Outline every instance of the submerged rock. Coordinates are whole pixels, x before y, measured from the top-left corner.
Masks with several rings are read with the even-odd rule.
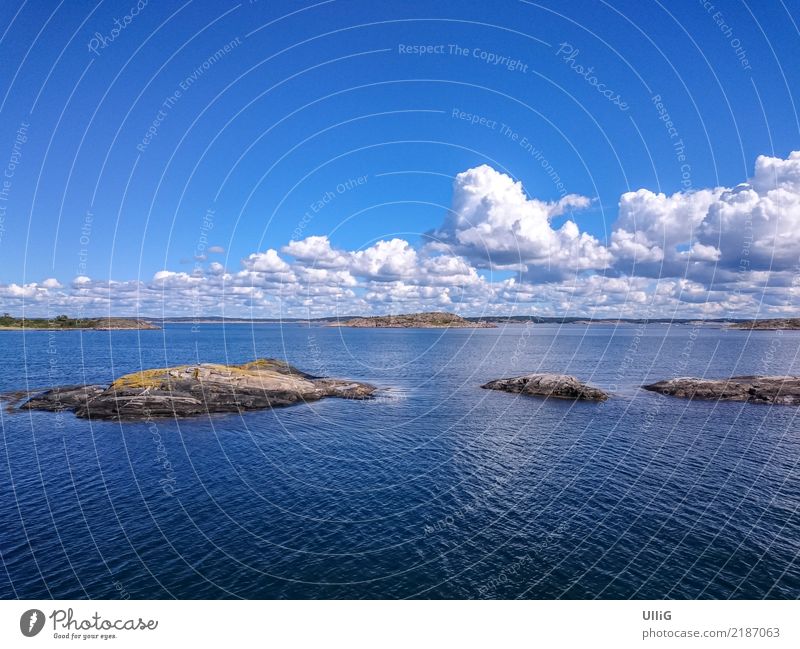
[[[36,395],[20,407],[41,410],[73,410],[78,417],[123,420],[144,420],[163,417],[183,417],[214,413],[227,413],[268,408],[330,397],[357,399],[369,398],[376,388],[370,385],[351,381],[316,377],[306,374],[282,361],[273,359],[261,359],[242,365],[200,364],[142,371],[120,377],[109,386],[70,386],[58,388]]]
[[[534,396],[550,397],[577,400],[605,401],[609,395],[601,389],[586,385],[573,376],[560,374],[537,373],[516,377],[493,380],[480,387],[484,388]]]
[[[707,379],[684,377],[666,380],[643,386],[644,389],[675,397],[691,399],[736,401],[777,404],[782,405],[800,405],[800,377],[792,376],[739,376],[726,379]]]

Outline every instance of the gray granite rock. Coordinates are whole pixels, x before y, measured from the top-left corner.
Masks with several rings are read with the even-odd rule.
[[[80,407],[85,406],[87,402],[102,393],[106,388],[101,385],[72,385],[68,386],[62,386],[39,393],[28,399],[20,406],[25,409],[55,411],[75,410]]]
[[[787,405],[800,405],[800,377],[792,376],[738,376],[725,379],[712,379],[685,377],[669,379],[642,387],[647,390],[675,397],[691,399],[738,401]]]
[[[573,376],[561,374],[540,373],[494,380],[480,387],[487,389],[497,390],[534,396],[580,400],[603,401],[608,398],[608,394],[598,388],[586,385]]]
[[[42,410],[73,410],[78,417],[121,420],[145,420],[164,417],[186,417],[214,413],[240,412],[282,406],[330,397],[361,399],[369,398],[377,388],[367,384],[344,380],[314,377],[276,359],[262,359],[241,365],[201,364],[143,371],[122,376],[109,386],[70,386],[57,388],[34,396],[23,404],[22,408]]]

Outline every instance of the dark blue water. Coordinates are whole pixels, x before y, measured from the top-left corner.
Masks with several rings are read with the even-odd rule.
[[[269,325],[171,326],[160,332],[0,332],[0,392],[69,383],[102,382],[138,369],[197,361],[241,362],[264,356],[283,358],[311,373],[371,381],[387,390],[373,402],[329,400],[279,410],[150,424],[89,422],[67,414],[2,412],[0,458],[0,598],[232,598],[698,598],[800,597],[800,473],[800,431],[797,408],[675,400],[636,389],[644,381],[683,375],[800,374],[799,333],[744,332],[659,326],[517,326],[493,330],[368,330]],[[603,404],[541,400],[479,389],[489,379],[535,371],[567,372],[614,391],[616,397]]]

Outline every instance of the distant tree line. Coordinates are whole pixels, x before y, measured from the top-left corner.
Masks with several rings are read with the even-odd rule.
[[[96,326],[98,322],[96,319],[72,318],[66,315],[59,315],[53,318],[17,318],[8,313],[4,313],[0,318],[0,327],[14,327],[59,329],[86,328]]]

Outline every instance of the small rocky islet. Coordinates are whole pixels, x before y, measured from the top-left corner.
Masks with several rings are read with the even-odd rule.
[[[233,413],[283,406],[331,397],[365,400],[373,396],[377,387],[354,381],[312,376],[278,359],[259,359],[242,365],[204,363],[146,370],[122,376],[109,385],[67,385],[35,393],[23,391],[2,395],[9,409],[70,411],[83,418],[138,421],[167,417],[181,418],[218,413]],[[800,376],[737,376],[725,379],[683,377],[664,380],[641,387],[645,390],[677,398],[791,405],[800,405]],[[519,376],[496,379],[483,384],[481,388],[537,397],[599,402],[606,401],[611,395],[602,389],[585,383],[571,375],[555,373],[532,373]],[[422,313],[349,319],[337,322],[331,326],[375,328],[445,328],[490,327],[494,324],[466,319],[452,313],[428,312]],[[133,321],[113,324],[122,327],[151,327],[149,323]],[[771,326],[793,324],[781,322],[764,321]]]
[[[655,392],[668,396],[687,399],[727,401],[781,405],[800,405],[800,376],[736,376],[725,379],[715,379],[684,377],[669,379],[642,386],[644,390]],[[561,374],[539,373],[494,380],[484,384],[482,388],[532,396],[601,402],[607,400],[610,395],[602,389],[585,384],[573,376]]]
[[[98,385],[62,386],[36,394],[20,405],[21,409],[55,411],[73,411],[77,417],[108,420],[140,421],[168,417],[187,417],[218,413],[233,413],[291,405],[295,403],[315,401],[329,397],[353,399],[369,399],[376,390],[375,386],[354,381],[316,377],[305,373],[283,361],[275,359],[260,359],[240,365],[227,365],[207,363],[141,371],[119,377],[110,386]]]
[[[761,330],[766,331],[800,330],[800,318],[772,318],[770,319],[763,319],[733,322],[727,325],[727,329]]]
[[[72,411],[77,417],[103,420],[142,421],[158,418],[181,418],[219,413],[239,413],[319,400],[325,398],[370,399],[378,389],[370,384],[340,379],[314,377],[278,359],[260,359],[243,365],[226,365],[207,363],[141,371],[122,376],[109,385],[81,385],[61,386],[32,395],[26,392],[3,395],[20,409],[52,411]],[[800,405],[800,376],[738,376],[727,379],[674,378],[643,386],[646,390],[677,398],[744,402],[780,405]],[[611,395],[598,387],[589,385],[570,375],[553,373],[533,373],[514,377],[497,379],[481,385],[483,389],[502,391],[525,396],[596,402],[606,401]]]
[[[484,389],[496,390],[532,396],[577,400],[596,401],[604,401],[608,399],[608,393],[598,388],[585,384],[572,375],[548,373],[535,373],[520,376],[493,380],[481,386]]]
[[[438,329],[461,328],[496,328],[495,324],[480,320],[468,320],[454,313],[442,312],[423,312],[416,313],[380,316],[360,317],[352,318],[334,322],[329,324],[330,327],[375,328],[431,328]]]
[[[0,318],[0,330],[14,330],[31,331],[42,330],[51,331],[74,330],[156,330],[161,328],[151,321],[135,318],[103,317],[95,318],[75,318],[63,315],[52,318],[17,318],[4,313]]]
[[[643,389],[678,398],[705,400],[733,401],[781,405],[800,405],[800,377],[794,376],[736,376],[725,379],[717,379],[682,377],[665,380],[643,386]]]

